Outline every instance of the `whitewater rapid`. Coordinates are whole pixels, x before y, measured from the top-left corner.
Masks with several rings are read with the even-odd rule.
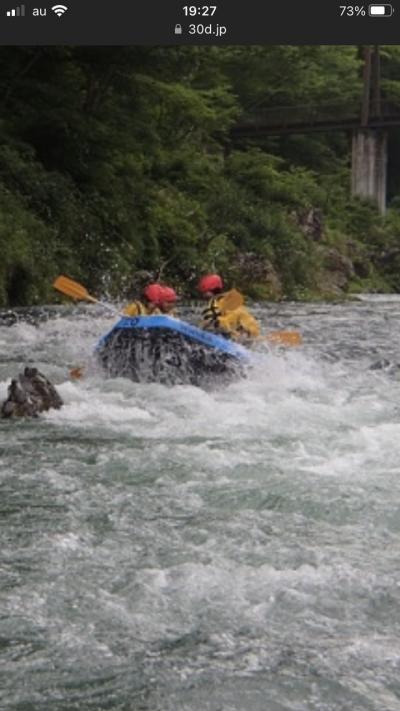
[[[400,575],[399,571],[400,491],[400,299],[368,298],[349,304],[283,304],[255,308],[266,329],[299,329],[305,344],[300,348],[262,349],[259,362],[247,378],[217,390],[133,383],[122,379],[105,381],[92,359],[93,344],[114,322],[99,311],[54,309],[28,319],[23,312],[13,325],[0,325],[0,399],[4,399],[8,382],[26,365],[34,365],[55,383],[66,405],[33,421],[0,423],[0,708],[14,711],[71,710],[221,711],[398,710],[400,706]],[[85,364],[86,378],[72,382],[69,368]]]

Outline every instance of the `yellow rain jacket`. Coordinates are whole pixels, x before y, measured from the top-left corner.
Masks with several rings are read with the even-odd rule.
[[[158,315],[162,313],[158,307],[149,305],[149,306],[144,305],[141,301],[134,301],[125,307],[123,311],[124,314],[131,317],[140,316],[154,315]]]
[[[224,298],[223,293],[210,301],[207,307],[202,314],[202,320],[201,327],[207,330],[214,331],[234,340],[239,340],[249,338],[257,338],[260,334],[260,328],[258,322],[250,313],[244,305],[240,306],[235,309],[227,311],[221,311],[219,302]]]

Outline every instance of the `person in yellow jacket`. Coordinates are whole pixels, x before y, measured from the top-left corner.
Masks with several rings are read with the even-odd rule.
[[[204,330],[210,330],[232,339],[237,340],[245,340],[256,338],[260,335],[260,328],[258,322],[246,308],[244,304],[232,309],[224,306],[224,300],[226,295],[223,292],[223,282],[221,277],[217,274],[209,274],[202,277],[198,284],[198,289],[203,298],[210,299],[209,303],[202,313],[202,321],[200,325]]]
[[[123,313],[129,317],[168,314],[173,315],[173,310],[177,300],[177,295],[173,288],[156,283],[152,283],[145,287],[142,294],[142,301],[138,300],[131,303],[124,308]]]

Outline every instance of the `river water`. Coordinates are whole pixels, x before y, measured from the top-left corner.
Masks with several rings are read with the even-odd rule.
[[[3,400],[8,382],[27,364],[35,365],[56,384],[66,406],[34,421],[0,422],[0,708],[9,711],[310,711],[399,711],[400,705],[400,372],[400,298],[371,298],[347,304],[280,304],[256,309],[257,316],[272,329],[297,328],[304,335],[302,348],[265,350],[249,378],[212,392],[189,386],[138,385],[121,379],[106,381],[89,365],[87,378],[72,383],[67,368],[86,362],[98,337],[111,327],[112,319],[97,311],[55,309],[48,316],[0,326],[0,395]],[[371,370],[371,365],[384,360],[391,364]]]

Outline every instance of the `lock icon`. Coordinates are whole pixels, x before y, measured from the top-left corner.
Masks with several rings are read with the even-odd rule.
[[[181,24],[176,24],[175,27],[175,34],[177,34],[181,35],[182,33],[182,28]]]

